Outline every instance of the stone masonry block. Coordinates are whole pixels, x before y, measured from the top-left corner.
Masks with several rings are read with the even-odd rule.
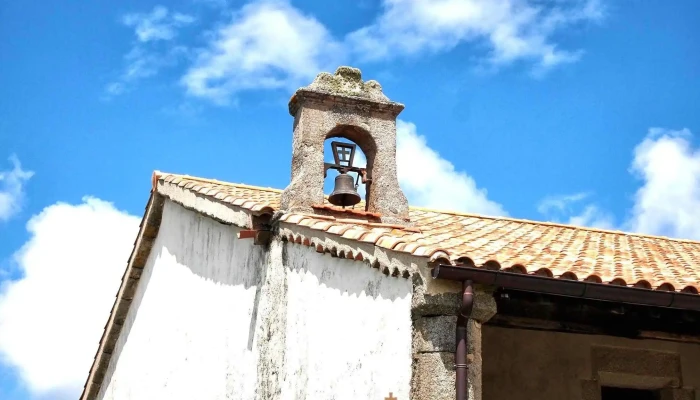
[[[415,320],[413,334],[413,346],[414,352],[420,353],[431,352],[454,352],[456,345],[455,340],[456,316],[437,316],[433,317],[422,317]]]
[[[454,357],[453,353],[442,352],[415,354],[413,367],[414,369],[413,374],[414,378],[412,382],[411,395],[411,400],[454,400],[455,396],[455,384]]]
[[[456,373],[454,367],[454,363],[456,316],[436,316],[434,317],[423,317],[414,321],[414,329],[413,345],[414,353],[414,367],[412,383],[413,399],[431,399],[454,398]],[[469,400],[482,400],[482,334],[481,323],[469,319],[467,327],[467,387]]]
[[[414,318],[421,316],[450,315],[457,315],[461,302],[461,293],[453,292],[436,294],[422,293],[417,292],[414,296],[412,307],[412,314]],[[483,323],[487,321],[496,314],[497,310],[495,299],[491,293],[486,292],[476,291],[475,295],[473,308],[471,318]]]

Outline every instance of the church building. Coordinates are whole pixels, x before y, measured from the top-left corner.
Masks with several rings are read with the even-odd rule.
[[[359,69],[341,66],[334,74],[320,73],[309,86],[298,89],[288,104],[293,121],[291,180],[284,191],[157,171],[152,175],[152,190],[130,258],[85,385],[81,400],[569,400],[700,400],[700,242],[508,218],[484,216],[410,206],[397,181],[396,120],[405,105],[389,100],[376,80],[363,81]],[[366,156],[366,167],[356,165],[359,149]],[[335,182],[333,193],[323,194],[326,181]],[[333,162],[324,150],[330,140]]]

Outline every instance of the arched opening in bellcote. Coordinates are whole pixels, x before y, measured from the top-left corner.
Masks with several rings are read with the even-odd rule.
[[[360,127],[352,125],[338,125],[326,134],[324,142],[324,162],[328,164],[335,164],[339,161],[337,157],[349,159],[349,150],[341,145],[348,144],[355,147],[352,156],[352,167],[364,169],[366,172],[364,179],[358,171],[348,171],[346,174],[351,176],[356,186],[357,192],[363,202],[367,202],[368,185],[371,181],[371,172],[374,159],[376,152],[376,144],[368,131]],[[334,191],[336,182],[335,178],[341,173],[339,171],[330,167],[324,180],[324,194],[329,195]],[[351,209],[365,209],[365,203],[361,203],[356,205],[347,207]],[[333,143],[340,144],[340,147],[334,148]],[[348,163],[341,161],[340,165],[348,165]],[[344,154],[335,154],[339,152]],[[362,182],[368,180],[368,182]]]

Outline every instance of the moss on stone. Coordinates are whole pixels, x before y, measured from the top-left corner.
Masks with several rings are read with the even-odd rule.
[[[318,74],[312,83],[306,88],[313,90],[324,92],[336,95],[365,98],[385,102],[390,100],[382,93],[382,87],[377,81],[371,80],[363,83],[362,78],[361,70],[357,68],[346,66],[341,66],[332,74],[325,72]]]
[[[349,81],[362,82],[361,75],[361,70],[357,68],[346,66],[341,66],[336,69],[335,75],[339,76]]]

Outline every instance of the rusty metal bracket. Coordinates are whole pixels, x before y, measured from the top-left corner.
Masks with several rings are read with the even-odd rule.
[[[237,235],[238,239],[254,239],[254,245],[266,245],[270,243],[272,236],[272,232],[268,230],[241,230]]]
[[[324,178],[328,177],[327,176],[327,172],[329,169],[333,169],[337,170],[342,173],[354,172],[358,173],[359,177],[362,179],[362,183],[365,184],[372,180],[368,176],[366,168],[362,168],[329,163],[324,163]]]

